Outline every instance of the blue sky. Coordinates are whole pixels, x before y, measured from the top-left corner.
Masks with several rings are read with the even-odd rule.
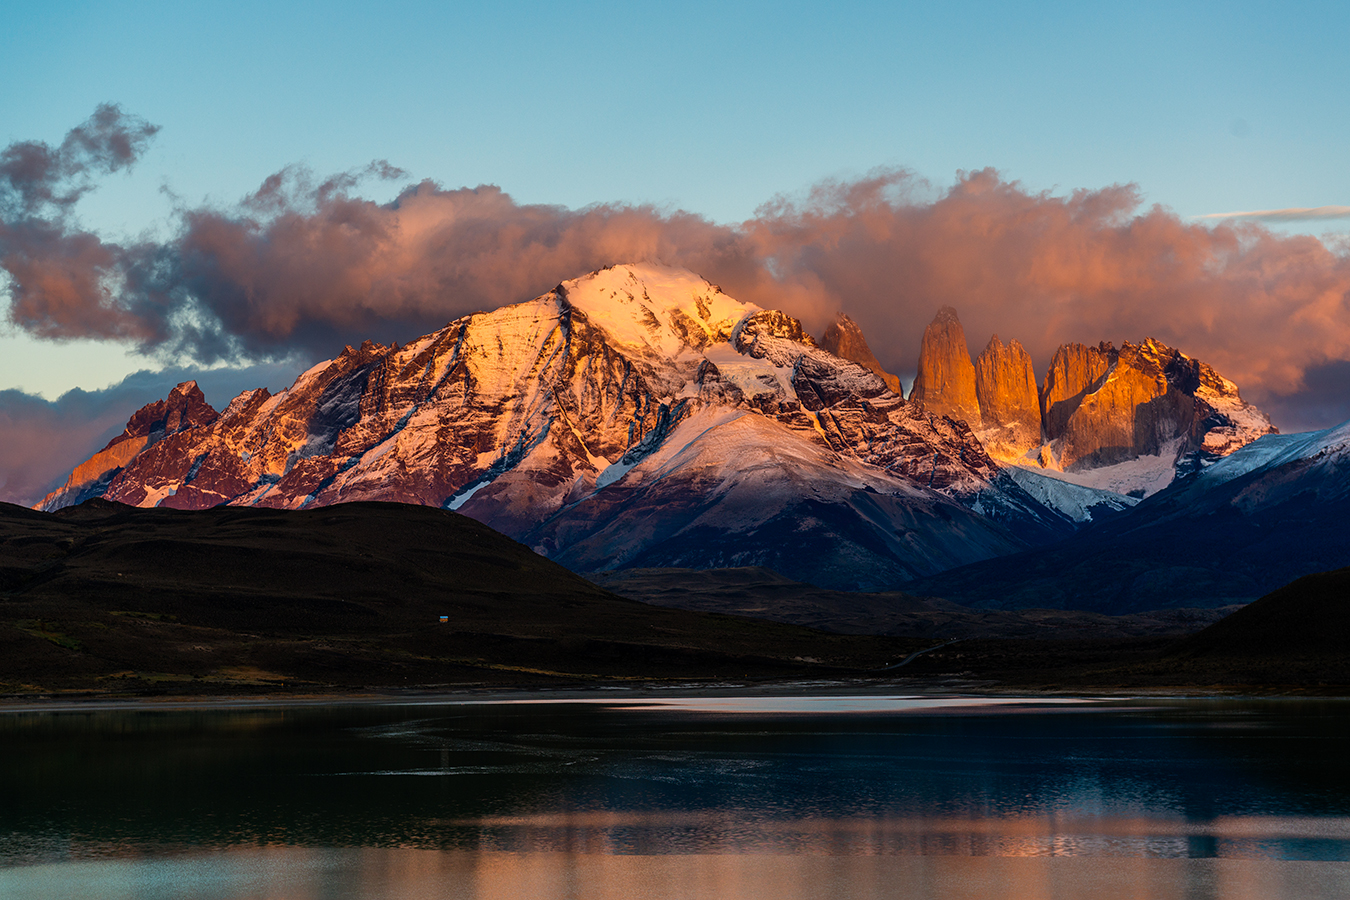
[[[0,37],[0,141],[59,140],[105,101],[162,127],[133,173],[108,177],[78,207],[83,225],[117,240],[170,229],[174,205],[233,204],[277,170],[300,162],[325,175],[381,159],[449,188],[495,183],[520,203],[582,207],[599,202],[651,203],[733,225],[779,194],[798,196],[823,178],[851,179],[880,167],[906,167],[945,190],[960,171],[992,166],[1030,191],[1070,192],[1133,181],[1145,198],[1183,215],[1350,204],[1350,69],[1343,53],[1350,17],[1347,4],[851,4],[658,4],[204,3],[50,3],[10,5]],[[54,397],[70,387],[100,388],[151,362],[112,342],[37,342],[11,329],[0,341],[0,385]],[[1272,225],[1281,232],[1350,232],[1350,218]],[[387,200],[395,187],[375,185],[366,195]]]

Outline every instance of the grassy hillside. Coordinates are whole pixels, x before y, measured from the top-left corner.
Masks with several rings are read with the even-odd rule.
[[[225,507],[195,512],[135,508],[95,501],[52,514],[0,505],[0,692],[52,689],[184,693],[275,687],[310,689],[484,683],[497,684],[621,677],[697,678],[809,675],[883,665],[916,646],[915,640],[827,636],[804,628],[727,616],[655,608],[611,594],[468,517],[437,509],[386,503],[357,503],[301,512]]]
[[[1342,695],[1350,693],[1350,568],[1301,577],[1189,636],[1119,640],[978,640],[959,643],[919,659],[907,670],[911,677],[920,675],[970,678],[1005,686],[1019,685],[1079,692],[1101,687],[1137,688],[1207,688],[1236,691],[1310,693]]]
[[[1166,687],[1345,692],[1350,679],[1350,569],[1302,578],[1187,638],[1165,633],[1185,623],[1026,611],[1018,614],[972,611],[901,595],[835,595],[758,570],[711,573],[633,573],[615,582],[706,611],[651,606],[612,594],[475,521],[448,511],[389,503],[355,503],[302,512],[233,508],[200,511],[146,510],[93,501],[52,515],[0,504],[0,694],[65,691],[131,695],[344,692],[364,689],[593,684],[601,681],[872,677],[901,691],[924,683],[959,690],[1036,688],[1073,692]],[[707,612],[709,608],[764,614],[769,605],[800,622],[883,621],[908,636],[828,634],[791,624]],[[935,642],[940,637],[964,637],[887,674],[875,671]]]

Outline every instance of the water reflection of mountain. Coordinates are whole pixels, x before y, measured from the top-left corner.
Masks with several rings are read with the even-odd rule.
[[[641,854],[755,852],[843,855],[1122,856],[1350,858],[1350,799],[1344,703],[1313,701],[1263,703],[1202,701],[1135,709],[944,714],[761,716],[608,710],[590,705],[548,705],[11,714],[0,718],[0,844],[6,863],[259,845],[413,848],[483,851]]]

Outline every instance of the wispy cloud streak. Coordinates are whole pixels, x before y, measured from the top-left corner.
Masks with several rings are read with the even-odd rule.
[[[1282,222],[1311,221],[1333,219],[1350,218],[1350,206],[1329,205],[1309,208],[1292,208],[1204,214],[1192,218],[1204,220],[1245,219],[1253,220]]]

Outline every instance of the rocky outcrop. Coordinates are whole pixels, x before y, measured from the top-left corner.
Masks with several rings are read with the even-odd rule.
[[[144,407],[132,416],[122,435],[110,440],[110,447],[122,441],[146,436],[152,444],[164,437],[191,428],[208,424],[218,417],[217,411],[206,402],[205,397],[195,381],[179,383],[165,400],[157,401]]]
[[[1045,436],[1054,443],[1058,462],[1065,469],[1082,469],[1111,465],[1140,457],[1170,454],[1184,470],[1197,468],[1275,430],[1265,415],[1242,400],[1235,385],[1207,365],[1151,338],[1138,345],[1127,342],[1117,352],[1109,343],[1092,350],[1062,354],[1071,364],[1051,373],[1067,372],[1060,399],[1056,400],[1047,374]],[[1072,389],[1094,375],[1104,363],[1107,368],[1077,392]]]
[[[820,346],[836,356],[862,365],[881,378],[892,392],[898,395],[902,395],[902,386],[899,378],[885,370],[869,346],[860,327],[848,316],[840,311],[821,337]]]
[[[122,433],[114,438],[101,450],[84,463],[76,467],[61,488],[50,494],[38,505],[39,509],[52,510],[80,503],[89,498],[103,495],[114,478],[144,450],[181,431],[208,425],[218,417],[216,410],[209,405],[195,380],[178,384],[167,398],[148,404],[133,415]]]
[[[651,265],[615,267],[564,283],[532,301],[461,319],[401,347],[365,343],[311,369],[275,397],[263,389],[239,395],[220,416],[166,436],[131,457],[101,495],[131,505],[200,508],[226,503],[299,509],[356,500],[393,500],[456,509],[579,569],[679,560],[682,566],[793,564],[793,576],[845,587],[916,575],[1060,536],[1072,527],[1002,473],[964,422],[935,415],[895,394],[873,371],[819,348],[794,317],[737,302],[690,272]]]
[[[1016,338],[1006,345],[994,334],[975,362],[975,388],[983,424],[980,437],[983,442],[1010,448],[1026,448],[1039,444],[1041,435],[1041,416],[1039,396],[1031,358]]]
[[[1066,418],[1062,432],[1048,436],[1060,442],[1058,460],[1064,468],[1105,466],[1144,456],[1159,456],[1167,444],[1184,433],[1194,416],[1194,398],[1172,388],[1160,372],[1132,364],[1129,343],[1110,369],[1079,401]]]
[[[1115,360],[1116,352],[1110,343],[1103,342],[1096,347],[1075,343],[1061,345],[1057,350],[1047,371],[1040,394],[1040,402],[1044,433],[1052,438],[1064,434],[1069,418],[1084,398],[1106,374]]]
[[[944,306],[925,333],[912,399],[922,401],[928,410],[968,421],[993,460],[1073,473],[1084,486],[1144,496],[1161,489],[1178,475],[1195,471],[1274,430],[1266,416],[1241,398],[1236,386],[1207,365],[1153,339],[1116,348],[1107,341],[1094,346],[1072,343],[1058,347],[1038,391],[1030,357],[1016,340],[1005,346],[995,334],[971,368],[956,310]],[[970,413],[972,393],[979,412]]]
[[[954,308],[942,307],[925,331],[910,400],[920,402],[930,412],[963,421],[974,429],[981,425],[980,410],[975,388],[975,373],[961,324]]]

